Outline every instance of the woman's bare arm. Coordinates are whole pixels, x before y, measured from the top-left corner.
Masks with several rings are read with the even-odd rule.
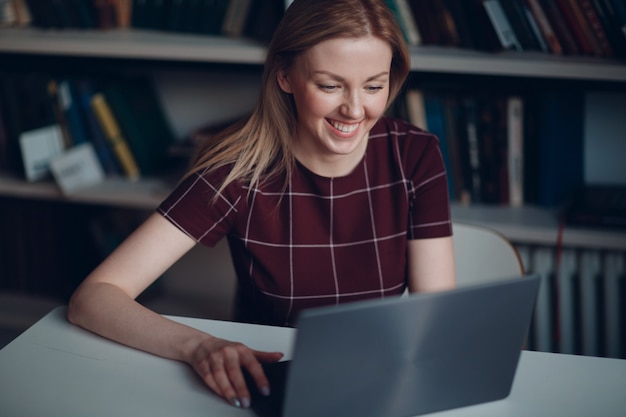
[[[437,291],[455,288],[456,281],[453,242],[452,237],[444,237],[438,238],[411,240],[408,244],[409,288],[410,292],[414,292]]]
[[[134,299],[195,245],[195,241],[181,231],[156,212],[150,217],[86,278],[73,295],[69,303],[68,318],[71,322],[93,332],[126,345],[160,356],[186,362],[194,368],[212,390],[237,405],[247,406],[250,397],[240,368],[245,366],[255,379],[260,389],[267,390],[268,384],[259,362],[280,360],[281,354],[254,351],[241,344],[223,340],[170,320],[140,305]]]

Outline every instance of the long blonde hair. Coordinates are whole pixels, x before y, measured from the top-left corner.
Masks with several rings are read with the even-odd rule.
[[[290,67],[297,56],[323,41],[335,38],[355,38],[367,36],[375,36],[389,43],[392,50],[392,60],[390,74],[389,106],[401,89],[409,71],[410,57],[402,33],[384,0],[295,0],[286,11],[268,47],[260,95],[250,117],[214,136],[198,149],[188,175],[207,169],[212,170],[228,165],[233,165],[217,192],[221,191],[232,181],[244,181],[249,185],[286,173],[284,187],[291,172],[294,160],[291,145],[297,122],[297,113],[292,97],[280,89],[277,80],[278,73]]]

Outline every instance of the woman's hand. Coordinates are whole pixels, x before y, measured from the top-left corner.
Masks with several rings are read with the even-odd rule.
[[[189,363],[211,389],[234,406],[246,408],[250,406],[250,393],[244,379],[243,369],[247,370],[259,391],[264,395],[269,395],[270,391],[269,383],[262,369],[261,363],[277,362],[282,358],[283,354],[279,352],[264,352],[254,350],[241,343],[234,342],[216,338],[205,338],[197,345],[190,355]]]

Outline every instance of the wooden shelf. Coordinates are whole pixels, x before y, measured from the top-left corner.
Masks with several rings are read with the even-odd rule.
[[[579,56],[560,56],[538,52],[521,52],[507,51],[492,53],[463,49],[425,46],[412,48],[411,53],[412,58],[411,69],[415,71],[462,74],[505,76],[581,80],[594,81],[621,82],[626,81],[626,61]]]
[[[175,186],[174,182],[167,180],[152,178],[145,178],[133,182],[120,178],[108,178],[101,184],[75,193],[71,195],[63,195],[59,187],[51,181],[30,182],[1,174],[0,179],[0,195],[5,196],[33,199],[39,199],[122,207],[151,210],[156,208]]]
[[[486,226],[498,231],[512,241],[518,243],[544,245],[552,246],[557,244],[560,224],[557,210],[552,210],[539,207],[529,206],[515,208],[503,206],[475,205],[466,206],[460,205],[452,205],[452,219],[456,221]],[[564,246],[606,250],[626,250],[626,230],[614,230],[565,226],[563,233],[562,242]]]
[[[26,54],[110,58],[169,60],[190,62],[256,64],[263,64],[265,49],[262,45],[249,40],[224,37],[182,34],[143,30],[123,30],[119,29],[106,31],[90,30],[43,30],[28,28],[21,29],[0,29],[0,52]]]
[[[263,65],[266,46],[247,39],[183,34],[144,30],[44,30],[28,28],[20,29],[5,28],[0,30],[0,53],[34,54],[85,57],[144,59],[198,63],[222,63]],[[463,49],[431,46],[411,47],[411,70],[418,72],[425,72],[563,79],[618,82],[626,82],[626,62],[622,61],[589,57],[559,56],[536,52],[506,52],[492,53]]]

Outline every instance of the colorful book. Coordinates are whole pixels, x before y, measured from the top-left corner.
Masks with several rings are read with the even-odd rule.
[[[92,82],[86,79],[77,79],[75,83],[78,98],[83,111],[87,128],[87,134],[89,142],[91,142],[103,169],[107,175],[115,175],[122,174],[115,155],[106,134],[91,105],[92,98],[96,91]]]
[[[538,0],[552,26],[554,32],[561,44],[564,54],[571,55],[576,55],[580,53],[580,49],[574,36],[572,31],[569,26],[558,5],[556,0]]]
[[[102,93],[97,93],[92,96],[91,103],[92,107],[107,137],[124,173],[128,179],[135,180],[139,178],[140,174],[139,168],[124,136],[109,106],[105,97]]]
[[[589,32],[585,31],[585,25],[581,24],[579,17],[583,17],[581,13],[577,13],[577,8],[574,3],[572,3],[568,0],[555,0],[562,15],[576,42],[581,54],[586,55],[600,55],[599,46],[595,47],[592,43]]]
[[[585,16],[591,30],[598,42],[603,56],[607,57],[611,57],[614,55],[612,46],[611,46],[607,32],[605,29],[595,8],[592,0],[579,0],[580,8]]]
[[[526,0],[526,4],[533,15],[539,29],[551,53],[558,55],[563,55],[563,49],[559,40],[539,0]]]
[[[161,106],[160,100],[151,79],[144,76],[112,80],[103,84],[102,91],[116,119],[138,165],[142,175],[153,175],[165,168],[168,147],[174,142],[174,135],[168,120]]]

